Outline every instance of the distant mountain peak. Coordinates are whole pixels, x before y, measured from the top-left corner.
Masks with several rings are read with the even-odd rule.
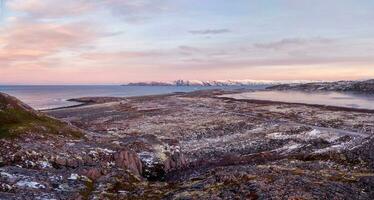
[[[318,82],[320,81],[300,80],[281,81],[271,80],[256,80],[247,79],[243,80],[215,80],[211,81],[191,80],[181,80],[158,82],[159,81],[139,82],[133,82],[125,84],[123,85],[130,86],[236,86],[257,85],[267,85],[288,84],[303,83],[314,82]]]

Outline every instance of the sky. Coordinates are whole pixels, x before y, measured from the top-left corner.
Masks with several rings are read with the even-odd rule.
[[[193,80],[240,80],[244,79],[263,80],[353,80],[374,78],[374,0],[234,0],[230,1],[224,0],[0,0],[3,4],[0,15],[0,84],[116,84],[143,81],[169,81],[178,79]]]

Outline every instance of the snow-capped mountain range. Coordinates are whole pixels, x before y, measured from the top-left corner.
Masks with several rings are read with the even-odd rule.
[[[261,85],[268,85],[289,84],[295,84],[306,83],[315,82],[319,82],[321,81],[299,80],[282,81],[268,80],[253,80],[247,79],[249,80],[216,80],[212,81],[190,80],[180,80],[161,82],[156,81],[144,82],[136,82],[124,84],[126,86],[240,86]]]

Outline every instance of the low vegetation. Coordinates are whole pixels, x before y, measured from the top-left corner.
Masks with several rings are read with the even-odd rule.
[[[82,137],[82,134],[78,131],[64,123],[55,119],[49,117],[34,110],[23,104],[16,99],[10,96],[0,93],[0,138],[13,138],[23,134],[37,133],[44,134],[59,134],[67,136],[72,136],[76,138]]]

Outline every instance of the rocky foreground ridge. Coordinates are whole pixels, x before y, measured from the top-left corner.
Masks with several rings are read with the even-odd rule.
[[[140,182],[143,168],[142,163],[136,153],[125,147],[116,146],[109,143],[102,143],[99,141],[95,141],[94,135],[83,131],[67,122],[61,121],[34,110],[15,98],[4,93],[0,93],[0,199],[87,199],[93,187],[93,181],[100,177],[105,181],[109,182],[113,179],[118,178],[123,178]],[[106,178],[101,176],[104,174],[111,174]],[[111,149],[107,149],[106,146],[111,146]],[[114,173],[116,177],[112,176]]]
[[[46,111],[45,115],[35,111],[10,96],[1,94],[0,111],[0,160],[0,199],[374,199],[374,115],[372,111],[361,111],[332,109],[325,107],[287,104],[225,98],[217,97],[227,92],[217,90],[175,94],[125,98],[82,98],[80,102],[89,102],[84,106]],[[9,116],[19,116],[16,110],[31,114],[27,125],[19,124],[21,120],[7,120]],[[52,131],[50,123],[44,125],[44,120],[52,120],[53,127],[57,126],[59,132]]]
[[[313,83],[297,84],[284,84],[272,86],[267,88],[267,89],[278,90],[287,90],[308,91],[330,91],[349,92],[353,92],[369,94],[374,94],[374,79],[370,79],[372,80],[360,81],[349,81],[327,82],[317,82]]]

